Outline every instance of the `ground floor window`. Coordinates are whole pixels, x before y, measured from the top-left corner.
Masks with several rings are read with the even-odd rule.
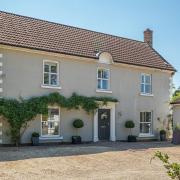
[[[48,108],[48,114],[46,115],[41,115],[41,135],[44,136],[59,136],[60,134],[60,110],[57,106],[57,108]]]
[[[152,134],[152,112],[140,112],[140,134]]]

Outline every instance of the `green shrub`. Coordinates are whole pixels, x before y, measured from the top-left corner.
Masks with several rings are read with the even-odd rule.
[[[176,179],[180,180],[180,164],[178,163],[176,163],[172,162],[174,163],[169,162],[169,156],[166,154],[164,154],[159,151],[157,151],[154,156],[151,160],[157,157],[162,161],[164,166],[167,170],[167,174],[172,178],[170,179]]]
[[[131,120],[127,120],[125,123],[125,127],[129,129],[130,129],[130,135],[132,135],[132,133],[131,129],[135,127],[135,125],[133,121]]]
[[[126,128],[130,128],[130,129],[135,127],[135,125],[133,121],[131,120],[129,120],[125,122],[125,126]]]
[[[32,137],[39,137],[40,136],[39,133],[35,132],[33,132],[32,135]]]
[[[160,135],[162,135],[166,134],[166,131],[164,130],[160,130]]]
[[[76,128],[82,128],[84,126],[84,122],[80,119],[75,119],[73,122],[73,126]]]

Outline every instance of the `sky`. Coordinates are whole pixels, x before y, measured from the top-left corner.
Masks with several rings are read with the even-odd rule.
[[[37,18],[64,24],[88,29],[100,32],[102,32],[119,36],[143,41],[143,31],[147,28],[153,29],[153,47],[170,63],[178,70],[174,77],[174,83],[177,89],[180,85],[180,0],[31,0],[27,1],[23,0],[0,0],[0,10]]]

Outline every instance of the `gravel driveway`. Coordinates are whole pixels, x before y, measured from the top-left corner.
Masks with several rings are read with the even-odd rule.
[[[147,180],[145,179],[154,180],[164,180],[169,179],[166,174],[166,172],[162,164],[158,159],[154,160],[150,163],[150,160],[156,150],[168,153],[172,161],[180,162],[180,146],[175,146],[167,142],[140,142],[136,143],[114,142],[116,143],[108,142],[102,142],[100,143],[96,143],[77,145],[69,145],[47,146],[32,147],[30,146],[15,148],[17,147],[0,147],[0,179],[17,180],[26,180],[32,179],[45,180],[49,179],[56,180],[66,179],[70,180],[93,179],[110,179],[117,180],[121,179],[134,180]]]

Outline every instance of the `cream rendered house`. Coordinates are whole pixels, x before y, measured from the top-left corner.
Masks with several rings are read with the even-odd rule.
[[[66,142],[71,141],[71,136],[75,134],[75,130],[72,126],[73,119],[80,118],[84,121],[84,127],[79,131],[83,141],[91,141],[108,140],[112,141],[121,140],[126,140],[128,133],[124,126],[125,120],[130,119],[136,123],[132,133],[140,138],[158,138],[158,133],[161,126],[161,120],[166,120],[169,113],[169,100],[170,96],[171,80],[175,70],[167,61],[152,48],[152,31],[148,29],[144,32],[144,41],[138,41],[97,32],[45,21],[4,12],[0,12],[0,96],[8,98],[17,98],[21,97],[26,98],[57,92],[67,97],[71,96],[73,92],[87,96],[109,96],[118,99],[118,103],[109,102],[107,105],[98,109],[92,114],[88,114],[82,110],[69,110],[59,107],[54,106],[49,108],[49,117],[40,115],[30,122],[29,125],[22,138],[22,143],[29,143],[32,132],[39,132],[41,142],[58,141],[62,141]],[[0,121],[0,143],[7,144],[11,143],[7,132],[9,127],[7,122],[1,118]]]

